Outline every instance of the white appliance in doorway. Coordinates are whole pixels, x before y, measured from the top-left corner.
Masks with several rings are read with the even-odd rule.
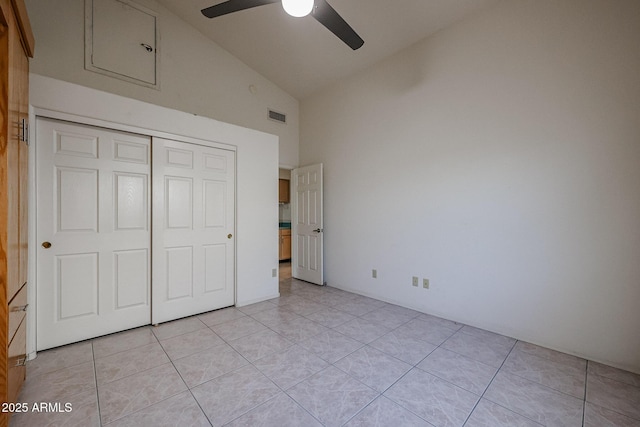
[[[291,215],[292,233],[292,277],[319,285],[324,285],[323,260],[323,164],[317,164],[295,169],[291,173],[291,201],[292,211]]]

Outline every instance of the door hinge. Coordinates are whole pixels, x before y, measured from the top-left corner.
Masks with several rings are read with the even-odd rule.
[[[26,143],[26,145],[30,145],[29,144],[28,123],[26,119],[22,118],[19,125],[20,127],[19,136],[19,140]]]

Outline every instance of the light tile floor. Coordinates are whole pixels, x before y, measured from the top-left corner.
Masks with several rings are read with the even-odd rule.
[[[280,281],[281,298],[244,307],[223,309],[153,327],[148,326],[39,353],[28,365],[28,378],[21,395],[20,402],[56,402],[72,404],[72,412],[15,414],[11,426],[222,426],[465,426],[469,427],[530,426],[640,426],[640,375],[630,373],[468,326],[329,287],[319,287],[288,278]]]

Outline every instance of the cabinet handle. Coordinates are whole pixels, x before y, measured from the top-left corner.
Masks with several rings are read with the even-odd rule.
[[[26,364],[27,358],[25,357],[18,359],[15,365],[15,367],[25,366]]]
[[[11,308],[11,311],[14,312],[27,311],[27,307],[30,305],[28,304],[21,306],[16,306]]]
[[[19,140],[26,143],[28,145],[29,145],[28,134],[28,124],[27,119],[23,118],[20,120],[19,127],[20,127],[19,132]]]

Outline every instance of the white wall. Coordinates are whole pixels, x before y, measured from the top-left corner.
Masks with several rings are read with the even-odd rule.
[[[330,284],[640,373],[640,111],[640,2],[633,0],[522,0],[505,2],[457,24],[301,103],[301,164],[325,163],[325,269]],[[410,277],[430,278],[431,289],[413,288]],[[378,279],[371,279],[372,268],[378,269]]]
[[[32,74],[30,78],[30,104],[37,111],[48,110],[47,116],[144,134],[174,139],[193,138],[221,143],[236,147],[236,305],[241,306],[279,296],[278,277],[272,277],[272,270],[278,268],[278,177],[278,141],[276,136],[169,109],[41,76]],[[35,262],[35,204],[33,196],[31,202],[30,260]],[[35,284],[30,280],[30,302],[35,307]],[[30,348],[34,349],[35,331],[29,329]],[[35,278],[35,266],[30,264],[30,277]],[[35,325],[35,319],[30,318],[29,325]],[[33,194],[34,187],[32,178],[31,189]],[[32,161],[31,169],[33,177],[34,169]]]
[[[31,72],[194,114],[204,116],[273,134],[280,136],[280,151],[279,164],[285,166],[298,166],[298,101],[266,79],[153,0],[134,0],[159,14],[160,42],[160,90],[140,86],[93,72],[84,70],[84,34],[85,0],[25,0],[36,40],[35,58],[30,62]],[[287,124],[278,123],[267,119],[267,108],[287,114]],[[248,88],[255,85],[255,94]]]

